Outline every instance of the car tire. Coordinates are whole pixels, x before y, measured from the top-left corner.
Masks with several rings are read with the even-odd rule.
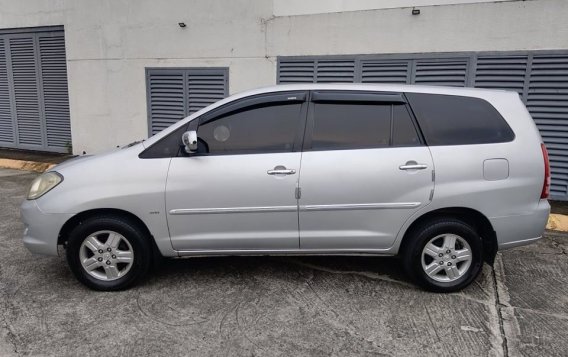
[[[68,263],[73,273],[79,281],[91,289],[103,291],[113,291],[122,290],[132,286],[141,280],[148,272],[152,262],[152,249],[148,234],[135,222],[126,218],[111,216],[95,216],[85,220],[72,229],[69,235],[66,254]]]
[[[439,218],[421,225],[412,230],[404,243],[402,254],[403,265],[408,275],[420,286],[428,291],[445,293],[458,291],[466,287],[474,281],[481,271],[483,263],[482,244],[481,238],[474,228],[459,219],[449,218]]]

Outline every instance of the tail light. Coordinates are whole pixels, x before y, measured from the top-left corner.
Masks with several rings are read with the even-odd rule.
[[[550,193],[551,177],[550,165],[549,160],[548,153],[546,147],[543,142],[542,144],[541,142],[541,146],[544,162],[545,168],[544,177],[544,181],[541,194],[541,199],[546,199],[548,198]]]

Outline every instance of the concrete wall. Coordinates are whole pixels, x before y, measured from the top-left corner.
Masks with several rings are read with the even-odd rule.
[[[294,54],[302,55],[315,54],[353,54],[473,51],[494,51],[548,49],[568,49],[568,0],[534,0],[524,1],[422,7],[420,15],[414,16],[408,8],[283,17],[277,17],[269,24],[269,55]]]
[[[270,1],[254,0],[211,1],[207,0],[172,0],[166,1],[144,0],[28,0],[24,1],[0,0],[0,28],[28,27],[54,25],[64,25],[65,29],[73,148],[75,153],[100,151],[146,137],[148,133],[147,123],[145,67],[229,67],[230,93],[275,83],[275,58],[266,58],[266,21],[272,17],[272,5]],[[187,28],[180,28],[177,22],[186,22]]]
[[[274,0],[274,12],[275,16],[287,16],[313,14],[336,12],[354,11],[395,8],[431,6],[455,4],[477,3],[484,2],[519,1],[520,0],[379,0],[313,0],[309,1],[303,0]]]
[[[74,153],[100,151],[147,136],[145,67],[230,67],[230,93],[276,83],[276,57],[282,55],[309,55],[493,50],[568,49],[568,0],[539,0],[424,7],[420,16],[412,16],[408,8],[370,10],[295,16],[275,16],[274,2],[265,0],[169,0],[165,1],[147,0],[0,0],[0,28],[65,25],[73,144]],[[177,22],[186,22],[187,28],[180,28]]]

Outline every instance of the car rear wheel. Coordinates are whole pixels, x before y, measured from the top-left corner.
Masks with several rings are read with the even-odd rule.
[[[141,279],[148,271],[151,263],[152,253],[147,234],[133,222],[127,219],[107,216],[100,216],[87,219],[73,229],[70,233],[67,248],[67,259],[71,269],[78,280],[92,289],[110,291],[124,289],[131,286]]]
[[[444,218],[429,222],[411,231],[402,253],[404,267],[407,272],[419,285],[428,290],[436,292],[452,292],[460,290],[469,285],[480,273],[483,261],[482,256],[482,244],[481,239],[475,230],[469,225],[463,221],[451,218]]]

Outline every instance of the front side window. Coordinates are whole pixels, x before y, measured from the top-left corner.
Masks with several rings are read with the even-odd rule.
[[[200,154],[220,154],[286,152],[293,151],[295,139],[297,135],[301,117],[302,103],[282,103],[272,104],[268,103],[258,106],[249,107],[225,114],[210,120],[199,126],[197,132],[200,143]]]

